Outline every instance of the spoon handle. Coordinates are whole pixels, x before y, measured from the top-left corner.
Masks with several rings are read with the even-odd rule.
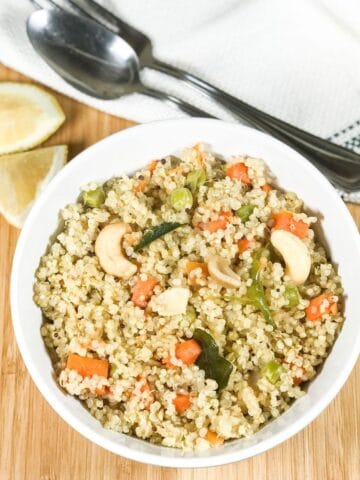
[[[360,156],[349,150],[298,128],[288,123],[270,115],[250,105],[236,97],[193,75],[181,69],[155,59],[147,66],[172,76],[189,83],[194,87],[199,88],[205,95],[227,107],[234,113],[246,116],[248,121],[248,116],[253,115],[283,132],[288,133],[290,137],[294,138],[299,137],[308,144],[316,143],[317,146],[321,146],[324,149],[329,149],[347,158],[347,154],[351,159],[360,163]]]
[[[213,116],[206,112],[182,100],[177,97],[155,89],[149,87],[141,86],[138,91],[138,92],[143,94],[160,100],[173,106],[174,105],[180,110],[185,113],[197,117],[214,118]]]

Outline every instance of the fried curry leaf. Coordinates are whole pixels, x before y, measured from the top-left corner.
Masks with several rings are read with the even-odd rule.
[[[253,259],[253,263],[251,269],[251,273],[252,283],[250,287],[248,287],[246,294],[247,299],[249,299],[249,303],[252,303],[256,308],[260,310],[266,321],[275,328],[276,326],[270,310],[265,297],[265,293],[261,278],[262,266],[261,262],[261,258],[264,257],[269,258],[270,252],[267,246],[262,248],[254,255]]]
[[[252,284],[247,290],[246,296],[255,307],[261,312],[265,319],[267,323],[268,323],[274,327],[276,326],[266,300],[263,286],[259,280],[253,280]]]
[[[202,329],[195,329],[193,337],[200,345],[202,349],[200,356],[196,359],[196,365],[201,369],[205,371],[206,378],[210,378],[216,381],[220,390],[226,387],[228,383],[230,375],[233,369],[233,366],[230,362],[220,355],[218,346],[212,336]]]
[[[182,224],[175,222],[165,222],[161,224],[153,227],[152,227],[145,232],[142,238],[139,243],[135,246],[134,251],[137,252],[145,247],[162,236],[182,226]]]

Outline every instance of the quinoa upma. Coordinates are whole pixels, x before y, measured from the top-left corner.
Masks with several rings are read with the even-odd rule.
[[[232,439],[250,436],[269,420],[278,416],[305,392],[306,383],[315,377],[319,366],[324,362],[343,322],[341,281],[311,227],[317,219],[303,212],[303,202],[294,194],[276,189],[263,160],[236,155],[225,162],[198,145],[185,150],[181,158],[171,156],[151,163],[131,177],[113,178],[101,185],[91,184],[84,187],[78,202],[67,206],[61,212],[63,228],[40,261],[34,286],[34,300],[45,316],[41,332],[52,359],[59,384],[66,392],[79,398],[88,409],[106,428],[136,436],[154,443],[186,450],[208,448]]]

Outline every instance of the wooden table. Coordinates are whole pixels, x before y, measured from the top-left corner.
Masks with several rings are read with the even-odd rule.
[[[291,439],[268,452],[248,460],[227,466],[208,469],[188,470],[161,468],[143,465],[117,456],[104,450],[88,441],[62,421],[46,402],[33,384],[22,360],[14,339],[9,307],[9,281],[12,259],[19,231],[7,224],[0,215],[0,480],[191,480],[215,480],[219,478],[234,480],[358,480],[360,476],[360,410],[359,406],[360,390],[360,364],[355,368],[342,390],[326,410],[308,427]],[[132,122],[107,115],[60,95],[56,94],[66,114],[67,122],[46,144],[53,145],[64,143],[69,144],[71,158],[90,145],[112,133],[131,126]],[[17,73],[0,66],[0,80],[15,81],[28,80]],[[360,206],[349,205],[349,209],[360,227]]]

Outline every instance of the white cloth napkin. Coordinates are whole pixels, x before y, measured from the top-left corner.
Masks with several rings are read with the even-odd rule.
[[[332,140],[360,152],[360,0],[237,0],[183,0],[179,2],[160,0],[101,0],[102,4],[148,35],[153,41],[155,54],[158,58],[183,68],[209,81],[253,105],[315,134]],[[28,0],[0,0],[0,62],[33,78],[61,92],[104,111],[141,122],[180,116],[179,111],[156,100],[136,94],[112,101],[101,101],[82,94],[59,78],[33,50],[27,38],[25,27],[26,18],[35,9]],[[177,95],[223,119],[234,120],[233,116],[186,86],[157,72],[148,71],[143,74],[144,82]],[[360,203],[360,192],[343,197]]]

